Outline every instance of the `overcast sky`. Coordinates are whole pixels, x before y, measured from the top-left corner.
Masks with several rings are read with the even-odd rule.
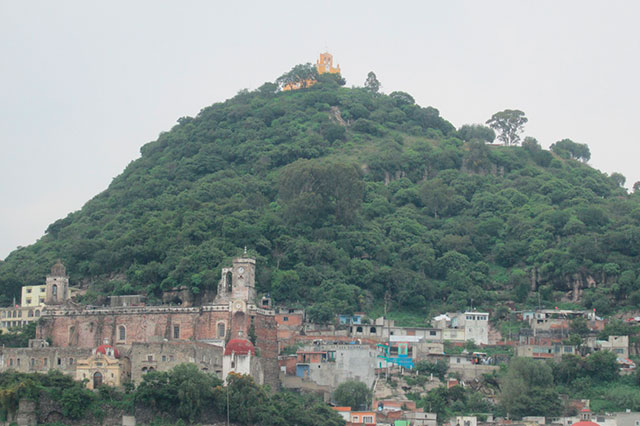
[[[139,157],[139,148],[173,126],[179,117],[196,115],[204,106],[225,100],[244,88],[254,89],[300,63],[314,62],[320,52],[328,50],[340,65],[348,86],[362,85],[368,72],[374,70],[387,93],[398,89],[412,94],[419,104],[436,108],[457,127],[467,123],[483,123],[495,112],[508,108],[523,110],[529,119],[524,134],[536,137],[544,147],[565,137],[591,146],[591,165],[605,172],[623,172],[629,186],[640,179],[640,143],[636,120],[640,120],[640,1],[429,1],[243,2],[181,1],[0,1],[0,259],[18,246],[31,244],[41,237],[49,224],[75,210],[107,187],[129,162]]]

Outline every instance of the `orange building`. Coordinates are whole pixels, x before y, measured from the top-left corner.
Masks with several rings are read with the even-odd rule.
[[[376,411],[355,411],[348,407],[332,407],[333,410],[337,412],[345,421],[347,426],[376,426]]]
[[[335,68],[333,65],[333,57],[330,53],[326,52],[325,53],[321,53],[319,58],[316,62],[316,69],[319,74],[323,74],[327,73],[334,74],[340,74],[340,67],[338,64]],[[313,80],[307,80],[303,82],[290,83],[281,88],[284,91],[295,90],[312,86],[316,82]]]
[[[325,53],[321,53],[319,58],[316,62],[316,68],[319,74],[329,73],[332,74],[340,74],[340,68],[339,64],[335,67],[333,67],[333,57],[330,53],[326,52]]]

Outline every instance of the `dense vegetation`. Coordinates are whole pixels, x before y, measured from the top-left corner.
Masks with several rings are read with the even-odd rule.
[[[154,301],[165,290],[184,285],[197,295],[216,288],[220,266],[247,247],[258,260],[258,284],[260,292],[269,292],[278,303],[305,305],[312,319],[328,322],[335,312],[376,309],[386,300],[392,310],[413,311],[422,316],[434,310],[462,309],[470,305],[490,307],[501,301],[514,300],[522,304],[550,303],[580,293],[579,304],[606,313],[617,307],[640,304],[640,194],[627,194],[617,173],[610,177],[582,163],[589,159],[588,147],[563,138],[551,151],[543,150],[534,138],[526,137],[521,146],[489,146],[494,131],[481,125],[465,126],[459,131],[432,107],[419,107],[408,93],[380,94],[370,88],[344,88],[331,76],[319,76],[320,83],[298,91],[280,92],[273,82],[203,109],[195,118],[182,117],[174,128],[141,148],[141,158],[134,161],[102,192],[77,211],[49,226],[44,237],[33,245],[14,251],[0,266],[0,295],[6,305],[24,284],[39,284],[56,259],[61,258],[75,283],[90,286],[85,301],[103,294],[145,293]]]
[[[69,419],[102,419],[109,407],[130,415],[138,410],[150,410],[158,419],[152,424],[188,424],[226,419],[228,410],[230,422],[241,425],[261,425],[270,426],[303,425],[308,426],[321,425],[336,426],[344,424],[340,416],[315,396],[281,392],[274,393],[254,383],[251,377],[232,374],[228,377],[229,384],[225,387],[217,376],[202,372],[193,364],[182,364],[167,372],[151,372],[146,374],[138,387],[125,386],[124,392],[108,386],[101,386],[96,393],[85,388],[83,382],[78,382],[56,370],[51,370],[47,374],[7,372],[0,373],[0,417],[6,418],[17,410],[19,399],[29,399],[37,401],[45,394],[59,405],[63,415]]]

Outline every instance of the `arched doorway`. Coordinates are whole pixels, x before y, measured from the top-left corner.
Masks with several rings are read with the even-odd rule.
[[[103,381],[103,377],[101,373],[99,372],[95,372],[93,376],[93,389],[96,389],[101,386]]]

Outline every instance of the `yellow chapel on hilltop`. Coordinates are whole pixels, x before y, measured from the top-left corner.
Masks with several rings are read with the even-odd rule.
[[[339,64],[334,67],[333,64],[333,55],[327,52],[320,54],[319,58],[316,62],[316,69],[319,74],[323,74],[327,73],[334,74],[340,74],[340,68]],[[309,87],[316,83],[314,80],[306,80],[303,85],[303,82],[290,83],[282,87],[282,91],[297,90],[304,87]]]

